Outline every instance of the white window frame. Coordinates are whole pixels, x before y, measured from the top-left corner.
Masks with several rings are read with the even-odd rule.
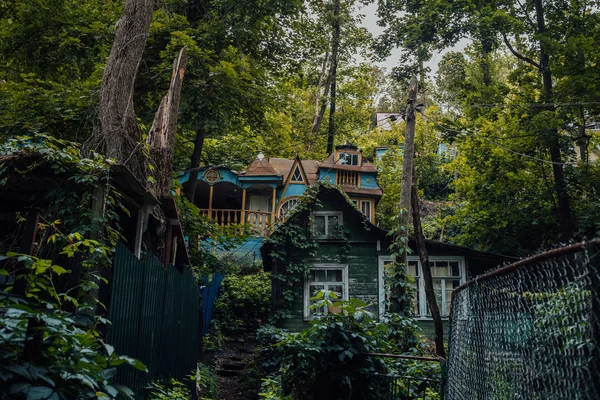
[[[290,212],[293,212],[294,208],[298,205],[299,197],[289,197],[284,200],[284,201],[279,207],[277,214],[278,218],[285,218],[290,215]],[[282,215],[282,210],[285,205],[289,203],[295,201],[295,203],[283,214]]]
[[[421,263],[419,256],[408,256],[407,261],[417,262],[419,275],[417,282],[419,305],[419,309],[415,319],[430,320],[433,318],[427,315],[427,303],[426,299],[424,281]],[[384,266],[386,261],[392,261],[395,259],[390,256],[379,256],[378,265],[379,295],[379,312],[381,316],[385,312],[385,308]],[[459,280],[460,284],[464,284],[466,281],[466,267],[464,256],[429,256],[430,261],[457,261],[459,265],[459,270],[460,276]],[[442,303],[439,308],[443,307],[446,303],[451,301],[451,299],[445,299],[446,295],[445,290],[442,290]],[[449,317],[444,315],[443,319],[447,319]],[[404,272],[408,275],[408,270]]]
[[[338,153],[338,158],[337,162],[339,165],[350,166],[360,166],[361,164],[361,156],[359,153],[346,151],[341,151],[339,152]],[[350,159],[351,163],[349,164],[341,163],[340,160],[342,159],[342,155],[346,155],[347,153],[350,157]],[[357,164],[352,164],[352,160],[356,155],[356,158]]]
[[[348,265],[344,264],[324,263],[318,263],[320,264],[315,264],[309,269],[308,274],[305,278],[304,283],[304,299],[303,303],[304,307],[304,320],[308,320],[316,318],[311,313],[309,308],[310,306],[310,300],[309,300],[312,296],[309,291],[309,281],[310,271],[315,270],[331,270],[342,269],[342,282],[335,282],[335,284],[343,286],[342,298],[336,300],[349,300],[349,294]],[[324,284],[328,284],[326,281]]]
[[[385,293],[384,270],[384,266],[387,261],[394,261],[394,257],[390,256],[378,256],[378,280],[379,294],[378,298],[379,306],[379,319],[385,312]]]
[[[314,224],[314,217],[321,216],[325,216],[325,235],[317,235],[313,229],[311,229],[311,234],[314,239],[326,239],[331,238],[333,233],[328,232],[329,227],[328,226],[328,216],[338,216],[339,226],[343,226],[343,211],[314,211],[309,214]]]
[[[360,210],[363,215],[365,215],[370,222],[374,222],[372,220],[372,215],[373,205],[371,200],[361,200],[360,203]],[[363,212],[363,204],[365,204],[368,203],[369,205],[369,215],[368,215]]]

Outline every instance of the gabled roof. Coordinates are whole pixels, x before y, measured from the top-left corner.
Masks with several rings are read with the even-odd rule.
[[[266,158],[260,153],[259,155],[242,175],[249,176],[281,176],[282,174],[274,168],[267,158]]]
[[[374,243],[378,240],[389,243],[390,238],[387,231],[375,225],[371,222],[349,201],[347,197],[338,187],[327,184],[319,183],[311,187],[318,190],[317,198],[322,196],[335,197],[338,201],[343,202],[354,212],[354,217],[360,220],[367,230],[372,231],[371,237]],[[425,242],[428,249],[435,249],[439,251],[445,250],[454,252],[472,257],[474,261],[492,262],[498,264],[509,261],[515,260],[517,258],[508,256],[476,250],[465,247],[433,240],[426,239]],[[267,241],[262,245],[260,249],[265,267],[265,270],[269,270],[272,261],[269,256],[273,245]],[[284,224],[296,223],[297,217],[303,210],[296,211],[291,214]],[[409,246],[417,255],[415,238],[410,236],[409,241]],[[480,273],[484,270],[475,269],[475,272]]]
[[[268,160],[272,166],[283,176],[283,181],[286,182],[290,173],[295,160],[294,159],[276,158],[272,158]],[[315,160],[300,160],[308,181],[308,184],[311,185],[318,180],[319,176],[318,175],[319,162]]]

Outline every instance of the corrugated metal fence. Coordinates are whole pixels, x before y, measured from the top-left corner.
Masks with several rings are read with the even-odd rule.
[[[194,370],[197,362],[201,337],[200,316],[200,306],[201,292],[191,271],[187,268],[180,271],[173,267],[166,268],[153,256],[147,255],[140,261],[124,245],[118,244],[113,269],[113,279],[109,318],[112,324],[108,331],[108,343],[114,346],[116,353],[133,357],[143,362],[150,372],[145,373],[130,367],[119,367],[115,382],[125,385],[134,390],[137,398],[145,398],[146,388],[150,382],[173,377],[181,379]]]

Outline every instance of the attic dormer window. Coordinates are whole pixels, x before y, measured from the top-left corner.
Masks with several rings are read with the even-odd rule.
[[[358,166],[359,164],[359,155],[354,153],[342,152],[339,153],[338,163],[339,165]]]
[[[296,166],[296,167],[292,176],[291,181],[292,182],[303,182],[302,175],[299,166]]]

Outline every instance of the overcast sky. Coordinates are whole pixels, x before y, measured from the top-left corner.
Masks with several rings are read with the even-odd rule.
[[[377,25],[377,3],[372,3],[359,9],[359,14],[363,14],[364,18],[361,25],[365,27],[375,36],[377,36],[383,32],[383,28]],[[437,69],[437,65],[445,53],[452,50],[456,51],[464,49],[468,43],[466,40],[461,40],[455,47],[433,55],[432,59],[425,64],[431,68],[430,77],[433,77]],[[377,62],[376,64],[385,68],[387,72],[390,72],[392,68],[398,65],[400,50],[394,49],[390,57],[389,57],[383,62]],[[356,61],[360,61],[359,56]]]

